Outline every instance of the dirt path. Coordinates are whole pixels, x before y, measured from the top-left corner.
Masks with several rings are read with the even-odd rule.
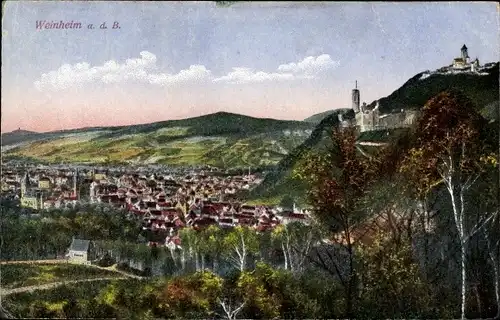
[[[137,276],[117,269],[115,265],[108,267],[101,267],[94,265],[87,266],[115,272],[123,275],[123,277],[106,277],[85,279],[75,280],[61,281],[45,284],[9,289],[0,288],[0,319],[15,319],[1,304],[1,297],[12,294],[26,292],[32,292],[36,290],[45,290],[68,284],[72,284],[84,282],[98,281],[115,280],[123,280],[129,278],[143,279],[143,277]],[[14,261],[1,261],[0,265],[9,264],[71,264],[67,260],[57,259],[53,259],[51,260],[36,260]]]
[[[74,280],[55,282],[47,284],[37,285],[17,288],[11,289],[6,289],[0,288],[0,296],[3,296],[17,293],[28,292],[32,292],[36,290],[44,290],[53,288],[58,286],[83,282],[101,281],[112,280],[120,280],[127,279],[127,277],[105,277],[101,278],[85,279],[78,280]]]
[[[66,261],[68,260],[60,259],[53,259],[51,260],[35,260],[13,261],[2,261],[1,260],[0,265],[7,264],[71,264],[73,263]],[[144,277],[139,276],[125,272],[126,271],[119,270],[116,268],[116,264],[109,267],[102,267],[95,265],[87,265],[88,267],[117,272],[127,277],[138,279],[144,279]]]
[[[70,263],[66,260],[62,259],[52,259],[48,260],[33,260],[13,261],[0,261],[0,265],[7,264],[34,264],[32,263],[41,264],[46,264],[44,263],[51,264],[57,264]]]
[[[143,277],[128,273],[124,271],[120,270],[116,268],[117,265],[115,264],[109,267],[104,267],[94,266],[96,265],[90,266],[96,268],[105,270],[112,271],[119,273],[127,277],[132,278],[139,279],[143,279],[146,277]]]

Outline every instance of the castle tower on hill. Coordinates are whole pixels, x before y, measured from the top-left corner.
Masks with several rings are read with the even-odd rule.
[[[469,61],[467,60],[471,57],[468,56],[468,49],[465,44],[464,44],[462,48],[461,49],[461,56],[464,63],[468,63]]]
[[[357,88],[357,80],[356,80],[355,85],[355,87],[352,91],[352,108],[356,114],[357,113],[360,111],[360,92]]]
[[[471,72],[476,72],[479,67],[480,69],[480,65],[477,57],[476,59],[471,61],[469,56],[468,53],[468,49],[466,45],[464,44],[461,49],[461,53],[460,57],[454,58],[452,65],[451,64],[452,69],[465,71],[468,70],[473,71]]]
[[[406,110],[402,109],[401,112],[393,112],[382,114],[380,108],[380,102],[377,100],[374,107],[368,107],[364,102],[360,107],[360,91],[357,87],[357,81],[356,86],[352,91],[352,108],[355,114],[355,117],[351,123],[361,132],[383,130],[407,127],[411,126],[418,114],[417,111]]]

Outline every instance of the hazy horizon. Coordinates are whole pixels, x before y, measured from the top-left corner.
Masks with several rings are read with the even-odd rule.
[[[104,127],[102,128],[119,127],[126,126],[145,125],[160,122],[170,121],[192,119],[197,117],[201,117],[219,113],[225,113],[245,116],[254,118],[265,119],[277,120],[284,121],[301,121],[305,119],[297,120],[290,120],[284,119],[270,118],[265,116],[261,117],[255,117],[255,116],[238,113],[223,111],[215,111],[217,112],[212,112],[193,116],[193,117],[174,119],[161,120],[152,122],[137,123],[121,125],[94,126],[89,126],[70,128],[57,129],[53,130],[43,131],[35,131],[22,128],[18,127],[13,129],[9,131],[2,131],[2,133],[9,133],[14,132],[19,130],[23,131],[27,131],[39,133],[45,133],[61,131],[69,131],[81,129],[90,129],[99,128]]]
[[[493,3],[296,3],[239,3],[226,8],[217,6],[212,2],[23,2],[6,2],[2,24],[2,133],[19,129],[41,132],[92,127],[122,126],[188,118],[222,111],[255,117],[288,120],[302,120],[314,114],[333,109],[350,107],[351,91],[357,79],[362,100],[368,103],[392,93],[415,74],[449,65],[460,53],[463,44],[468,45],[470,58],[478,57],[481,63],[499,61],[499,21],[497,5]],[[36,29],[46,22],[53,22],[53,27],[62,20],[70,29]],[[105,21],[108,29],[100,30],[99,25]],[[91,22],[97,30],[87,29]],[[116,20],[120,28],[111,28]]]

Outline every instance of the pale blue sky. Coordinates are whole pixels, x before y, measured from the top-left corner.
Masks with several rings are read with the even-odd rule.
[[[472,58],[479,57],[481,63],[499,60],[499,12],[495,3],[314,3],[239,4],[221,9],[211,2],[64,2],[7,2],[2,23],[2,133],[19,127],[41,131],[92,125],[119,125],[181,118],[223,110],[261,117],[265,116],[284,119],[301,119],[328,109],[350,106],[350,94],[354,81],[358,79],[362,101],[370,102],[391,93],[416,73],[450,64],[465,42]],[[127,59],[140,59],[140,52],[146,52],[141,63],[150,63],[143,71],[129,67],[110,83],[103,76],[92,76],[88,70],[114,60],[117,65],[124,65]],[[35,30],[36,20],[81,22],[84,28],[79,30]],[[88,62],[86,78],[76,68],[62,77],[55,71],[65,64],[74,65]],[[86,25],[92,22],[97,26],[106,20],[108,30],[87,30]],[[112,21],[119,21],[121,29],[111,30]],[[251,68],[227,77],[236,68]],[[309,56],[312,63],[296,65]],[[182,73],[193,65],[197,66],[187,73]],[[41,81],[41,86],[35,87],[35,81]],[[144,71],[143,77],[136,74]]]

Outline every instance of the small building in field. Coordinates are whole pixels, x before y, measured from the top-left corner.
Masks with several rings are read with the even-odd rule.
[[[67,257],[69,262],[84,264],[90,264],[94,258],[94,248],[92,242],[88,240],[77,239],[73,238]]]

